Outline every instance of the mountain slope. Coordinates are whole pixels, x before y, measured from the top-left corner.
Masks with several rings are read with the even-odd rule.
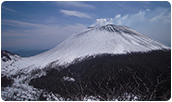
[[[95,28],[89,28],[78,33],[74,34],[67,39],[65,41],[58,45],[54,48],[48,51],[38,55],[32,57],[26,58],[21,59],[23,60],[18,61],[11,66],[10,66],[9,70],[13,70],[14,71],[9,71],[10,73],[8,74],[14,74],[16,70],[17,71],[21,70],[24,72],[28,72],[32,70],[34,68],[42,68],[53,62],[54,64],[63,65],[70,63],[75,59],[77,58],[81,58],[87,56],[101,54],[105,53],[116,54],[123,54],[133,52],[145,52],[155,50],[170,49],[170,47],[168,47],[160,43],[141,34],[127,27],[122,26],[118,26],[109,24],[109,25],[97,27]],[[14,70],[13,65],[16,69]]]
[[[45,94],[47,92],[60,95],[66,98],[70,98],[72,100],[84,100],[81,96],[94,96],[98,99],[103,100],[122,100],[150,100],[167,100],[171,97],[170,93],[171,85],[171,70],[170,65],[171,67],[171,62],[170,57],[171,53],[170,49],[169,51],[158,50],[156,51],[152,51],[144,53],[132,53],[123,55],[105,54],[94,56],[90,56],[78,62],[74,63],[70,65],[66,68],[60,70],[57,70],[59,66],[54,68],[49,67],[46,72],[47,74],[38,78],[32,79],[29,84],[37,88],[45,90]],[[49,95],[44,94],[39,98],[44,100],[49,99]],[[69,79],[71,80],[64,80],[65,77]],[[52,94],[52,99],[55,99]],[[78,97],[79,99],[75,98]]]

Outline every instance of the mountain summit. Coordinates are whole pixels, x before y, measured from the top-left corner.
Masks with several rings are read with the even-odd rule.
[[[15,70],[21,69],[25,70],[23,69],[29,70],[33,68],[42,68],[53,62],[54,64],[63,65],[70,63],[76,59],[77,58],[83,58],[87,56],[95,55],[108,53],[109,54],[124,54],[134,52],[146,52],[154,50],[158,50],[169,49],[171,48],[163,44],[141,34],[128,27],[124,26],[120,26],[109,24],[108,25],[96,27],[89,28],[75,34],[74,34],[60,44],[58,45],[54,48],[50,50],[35,56],[26,58],[22,58],[22,59],[13,63],[13,66],[17,66]],[[13,70],[14,68],[12,66],[8,66],[11,68],[7,68]]]

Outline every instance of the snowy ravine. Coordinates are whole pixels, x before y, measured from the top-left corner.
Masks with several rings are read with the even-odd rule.
[[[97,55],[106,53],[111,54],[126,54],[132,52],[148,52],[154,50],[156,50],[171,49],[171,48],[163,44],[143,35],[135,31],[128,27],[108,24],[108,25],[98,27],[88,28],[71,36],[60,44],[58,45],[54,48],[50,50],[35,56],[23,58],[19,56],[16,55],[12,56],[10,55],[12,59],[11,60],[3,61],[1,57],[1,76],[6,76],[14,81],[11,86],[5,87],[0,87],[2,88],[1,92],[1,96],[3,100],[38,100],[39,97],[43,90],[34,88],[33,86],[29,86],[29,84],[28,84],[31,79],[40,77],[46,75],[45,71],[44,70],[45,67],[51,64],[52,66],[61,65],[67,66],[68,65],[76,59],[79,58],[81,59],[87,56]],[[61,97],[52,93],[48,93],[46,97],[51,97],[52,99],[59,100],[63,100]],[[84,100],[98,100],[93,96],[86,96],[85,95]],[[64,75],[63,80],[76,81],[74,80],[76,79],[65,76]],[[130,93],[125,93],[128,94]]]

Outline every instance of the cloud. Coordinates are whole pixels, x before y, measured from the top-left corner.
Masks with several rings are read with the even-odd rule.
[[[23,35],[21,34],[26,35],[33,35],[31,34],[36,35],[47,35],[51,34],[51,35],[55,34],[53,35],[58,35],[63,36],[59,34],[61,34],[65,35],[66,34],[70,34],[83,29],[87,27],[86,26],[82,24],[76,23],[78,24],[72,25],[68,25],[62,26],[54,24],[49,24],[47,23],[46,25],[42,24],[32,23],[22,21],[14,20],[6,20],[2,19],[1,22],[2,20],[2,26],[6,25],[15,27],[18,29],[7,29],[9,30],[2,29],[2,36],[8,36],[10,35],[6,35],[5,32],[8,32],[14,35],[16,34]]]
[[[101,1],[113,2],[126,2],[128,0],[103,0]]]
[[[38,28],[42,27],[46,27],[48,26],[34,23],[26,22],[15,20],[7,20],[3,19],[2,18],[1,23],[4,25],[12,26],[17,27],[15,26],[20,27],[25,28],[23,27],[28,28],[36,28],[34,27]]]
[[[12,27],[9,27],[14,29],[1,29],[1,33],[2,41],[1,43],[2,47],[12,47],[25,48],[25,47],[33,49],[38,47],[42,49],[52,48],[53,47],[57,45],[63,41],[71,35],[73,35],[72,34],[87,28],[85,25],[77,23],[72,25],[71,24],[67,24],[63,26],[55,24],[50,23],[44,24],[31,23],[29,22],[14,20],[4,20],[3,18],[2,22],[2,26],[6,25]]]
[[[150,1],[148,0],[134,0],[136,1],[147,4],[150,4]]]
[[[159,20],[161,20],[165,23],[170,23],[171,21],[170,22],[171,16],[171,12],[168,12],[168,15],[167,12],[163,12],[158,15],[154,17],[149,21],[154,22],[155,22]]]
[[[96,22],[95,23],[90,26],[92,27],[101,26],[112,23],[105,18],[100,18],[102,19],[96,19]]]
[[[2,5],[1,8],[11,12],[18,12],[18,11],[8,8]]]
[[[67,7],[71,7],[69,6],[76,7],[89,8],[96,8],[94,6],[80,1],[57,1],[57,4],[63,5]]]
[[[93,18],[91,16],[82,12],[69,10],[61,10],[59,11],[65,15],[70,16],[75,16],[81,18]]]
[[[96,19],[96,22],[91,25],[92,26],[99,26],[103,25],[110,24],[120,25],[127,26],[143,34],[159,41],[168,44],[166,45],[171,45],[171,13],[170,9],[164,8],[157,8],[153,10],[148,9],[142,10],[141,9],[138,13],[132,14],[127,14],[123,15],[119,14],[115,15],[115,17],[111,18],[104,18]]]
[[[148,0],[103,0],[101,1],[114,2],[120,2],[125,3],[129,1],[130,2],[132,1],[137,2],[135,1],[146,4],[150,4],[150,1]]]
[[[93,24],[91,25],[101,24],[101,26],[103,22],[105,24],[103,25],[110,23],[118,25],[121,25],[130,26],[136,23],[138,24],[141,23],[139,24],[144,23],[157,23],[155,22],[170,23],[171,21],[171,13],[168,9],[164,8],[158,8],[152,11],[149,9],[144,10],[140,10],[138,13],[134,14],[128,14],[121,16],[121,14],[117,14],[114,18],[106,18],[96,19],[96,22]]]

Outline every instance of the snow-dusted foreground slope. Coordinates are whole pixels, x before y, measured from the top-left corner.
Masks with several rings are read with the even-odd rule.
[[[88,55],[93,55],[105,53],[122,54],[133,52],[145,52],[153,50],[170,49],[170,47],[168,47],[135,31],[127,27],[121,26],[112,25],[108,25],[94,28],[89,28],[82,31],[78,33],[74,34],[60,44],[58,45],[54,48],[48,51],[38,55],[31,57],[26,58],[22,58],[22,59],[17,61],[11,65],[5,67],[8,67],[8,75],[11,75],[16,73],[17,72],[22,70],[24,72],[29,72],[33,69],[38,68],[42,68],[53,62],[53,63],[61,65],[72,62],[73,60],[77,58],[81,58]],[[3,67],[5,66],[1,65],[2,69],[5,68]]]
[[[21,56],[17,55],[19,54],[14,54],[9,52],[5,50],[2,50],[1,53],[1,75],[5,75],[6,73],[7,71],[8,73],[8,66],[10,66],[15,62],[19,60],[21,60]]]

